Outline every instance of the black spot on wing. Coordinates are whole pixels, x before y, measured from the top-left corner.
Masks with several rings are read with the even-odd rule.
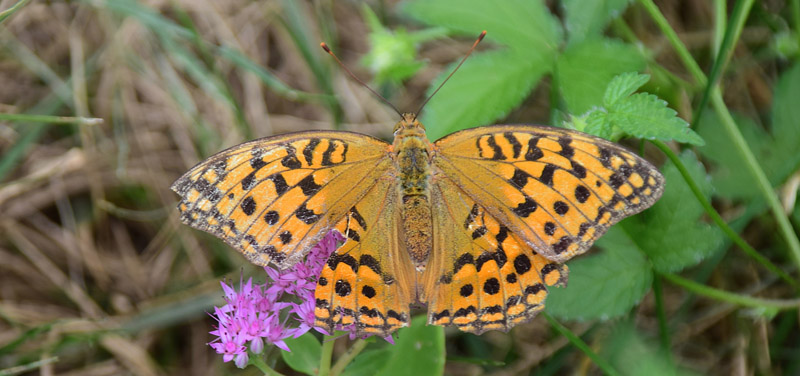
[[[524,157],[527,161],[535,161],[543,157],[544,155],[541,149],[537,145],[539,137],[532,137],[528,142],[526,153]]]
[[[279,196],[283,194],[288,191],[289,187],[286,181],[282,175],[279,173],[271,176],[268,179],[272,181],[275,187],[276,193]]]
[[[352,207],[350,211],[351,218],[353,218],[358,224],[362,229],[366,230],[368,229],[366,221],[364,219],[355,207]]]
[[[472,236],[473,240],[481,237],[485,234],[486,234],[488,230],[485,226],[481,226],[477,228],[472,232]]]
[[[370,268],[375,274],[382,275],[381,267],[377,260],[373,256],[369,255],[362,255],[359,260],[359,267],[364,266]]]
[[[453,274],[457,274],[460,269],[464,266],[468,264],[474,264],[474,259],[472,255],[467,253],[465,253],[456,260],[454,267]]]
[[[487,137],[487,142],[489,146],[493,149],[493,154],[491,157],[492,160],[503,160],[507,159],[503,152],[502,149],[496,142],[494,135],[492,134]]]
[[[512,210],[515,214],[521,217],[528,217],[532,213],[538,208],[538,204],[531,198],[525,195],[525,201],[513,209]]]
[[[571,145],[572,139],[567,136],[563,136],[558,139],[558,142],[561,148],[561,150],[557,153],[570,160],[574,155],[574,149]]]
[[[307,224],[311,224],[316,222],[321,218],[321,214],[318,214],[311,210],[306,207],[305,201],[299,208],[295,210],[296,217],[302,221]]]
[[[522,146],[514,135],[510,132],[506,132],[502,134],[507,141],[512,147],[513,154],[513,158],[516,159],[519,157],[521,150]]]
[[[298,185],[306,196],[310,196],[318,192],[321,188],[323,187],[316,183],[313,174],[309,174],[298,183]]]
[[[553,176],[556,169],[556,166],[551,164],[547,164],[543,169],[541,174],[539,178],[540,181],[544,184],[552,187],[553,183]]]
[[[316,148],[320,143],[320,139],[316,138],[312,138],[303,150],[303,154],[306,161],[306,165],[313,165],[313,158],[314,152]]]
[[[479,212],[479,208],[477,204],[474,204],[464,223],[464,228],[467,229],[469,228],[471,223],[473,223],[475,219]]]
[[[530,175],[520,169],[516,168],[518,169],[515,169],[514,174],[510,180],[510,182],[517,186],[519,188],[524,188]]]
[[[256,180],[255,177],[255,171],[249,173],[241,182],[242,189],[245,191],[252,189],[255,184]]]
[[[255,212],[256,208],[256,204],[255,200],[251,197],[247,197],[241,202],[240,206],[243,212],[247,215],[251,215]]]
[[[281,164],[285,167],[289,169],[297,169],[303,167],[296,155],[296,149],[289,145],[284,149],[287,151],[287,155],[281,160]]]

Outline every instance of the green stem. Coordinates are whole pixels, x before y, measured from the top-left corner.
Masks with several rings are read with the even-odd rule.
[[[103,119],[99,118],[73,117],[30,114],[18,114],[0,113],[0,120],[4,120],[22,122],[47,123],[56,124],[76,124],[97,125],[103,123]]]
[[[360,339],[351,345],[351,346],[336,362],[331,369],[330,376],[338,376],[353,359],[367,346],[368,342],[362,339]]]
[[[715,88],[712,94],[711,101],[712,105],[720,117],[720,122],[731,138],[733,142],[733,147],[739,151],[740,155],[744,158],[746,167],[754,177],[758,186],[767,202],[777,223],[782,236],[789,246],[790,255],[797,266],[800,270],[800,241],[795,234],[787,216],[785,214],[778,198],[772,186],[763,170],[759,165],[758,162],[725,105],[719,88]]]
[[[614,376],[620,375],[606,360],[602,358],[596,353],[582,340],[574,333],[554,319],[546,312],[540,313],[546,318],[553,328],[566,338],[571,343],[580,350],[596,364],[601,369],[604,374]]]
[[[693,58],[688,50],[671,27],[666,19],[652,0],[640,0],[640,2],[672,45],[681,60],[697,82],[701,86],[705,85],[706,81],[706,77],[702,70]]]
[[[670,354],[671,341],[670,339],[663,298],[663,290],[661,282],[661,277],[656,273],[654,273],[653,280],[653,289],[656,307],[658,323],[659,325],[659,335],[662,348],[665,354]]]
[[[698,201],[715,224],[742,250],[750,257],[791,285],[796,290],[800,290],[800,286],[798,282],[777,266],[760,254],[743,239],[726,223],[704,195],[697,184],[691,177],[688,171],[680,159],[667,145],[660,141],[656,140],[652,143],[659,148],[670,160],[675,166],[681,174]]]
[[[276,371],[267,365],[262,357],[262,354],[250,354],[249,360],[249,364],[253,365],[266,375],[279,376],[283,376],[282,374]]]
[[[330,374],[333,348],[335,341],[335,337],[327,335],[323,337],[321,355],[319,365],[319,376],[327,376]]]
[[[673,283],[691,292],[721,301],[746,307],[781,310],[796,309],[800,306],[800,299],[785,300],[769,299],[760,298],[728,292],[701,284],[674,274],[665,273],[660,275]]]

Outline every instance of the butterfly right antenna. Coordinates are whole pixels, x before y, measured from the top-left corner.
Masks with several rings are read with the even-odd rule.
[[[424,107],[430,100],[444,85],[454,74],[462,65],[475,49],[479,43],[483,40],[487,32],[484,29],[467,53],[456,67],[428,98],[424,101],[420,107],[416,112],[416,114],[420,114],[420,113]]]

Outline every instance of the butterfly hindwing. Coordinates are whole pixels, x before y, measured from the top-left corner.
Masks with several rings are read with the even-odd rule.
[[[183,222],[219,237],[241,252],[253,263],[265,266],[271,261],[280,267],[291,265],[301,258],[375,183],[378,177],[393,165],[387,154],[388,143],[363,135],[347,132],[314,131],[287,134],[251,141],[223,151],[198,164],[174,183],[172,189],[181,196],[179,208]]]
[[[428,320],[430,324],[455,326],[461,330],[479,334],[487,330],[507,330],[519,323],[527,321],[543,308],[548,286],[566,284],[567,270],[565,266],[551,261],[538,254],[489,213],[482,205],[476,202],[448,179],[442,176],[433,178],[431,193],[433,207],[437,209],[434,218],[434,250],[425,272],[423,290],[428,306]]]
[[[340,324],[344,326],[356,324],[355,333],[360,337],[366,334],[375,334],[385,337],[395,330],[409,324],[410,317],[409,304],[415,300],[415,271],[400,239],[400,211],[398,205],[398,181],[390,176],[378,181],[360,202],[354,205],[343,219],[337,224],[336,229],[345,236],[346,241],[330,258],[321,273],[315,293],[316,309],[316,326],[326,329],[330,334]]]
[[[540,126],[499,125],[465,130],[448,135],[434,143],[436,156],[433,160],[434,173],[442,173],[540,254],[554,261],[563,262],[586,251],[610,226],[627,216],[640,212],[654,203],[662,195],[664,179],[658,170],[648,162],[623,148],[600,138],[565,129]]]

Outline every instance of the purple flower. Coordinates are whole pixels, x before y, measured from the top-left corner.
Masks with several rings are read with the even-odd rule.
[[[226,304],[221,307],[216,307],[213,316],[219,325],[209,333],[218,337],[208,344],[222,356],[225,362],[233,360],[237,367],[242,368],[249,362],[247,348],[256,355],[263,351],[265,344],[272,344],[286,351],[291,351],[284,340],[291,337],[296,338],[313,328],[327,335],[321,328],[314,328],[315,291],[317,280],[325,264],[330,256],[345,239],[338,231],[333,230],[311,249],[304,261],[300,262],[282,271],[268,266],[264,267],[269,280],[262,285],[253,285],[252,278],[244,282],[241,278],[238,290],[224,282],[221,283]],[[350,332],[350,338],[355,338],[355,325],[344,326],[340,325],[336,329]],[[386,340],[393,343],[390,335]]]

